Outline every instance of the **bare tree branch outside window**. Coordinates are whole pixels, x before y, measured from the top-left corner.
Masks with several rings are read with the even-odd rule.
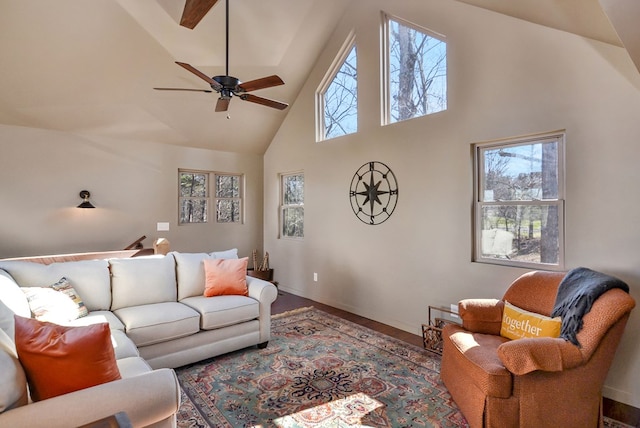
[[[282,225],[282,237],[289,237],[300,238],[304,237],[304,176],[301,172],[296,174],[282,176],[282,201],[281,205]]]
[[[350,50],[348,55],[323,95],[324,105],[324,138],[328,139],[357,132],[357,59],[356,46],[354,45]]]
[[[242,223],[241,212],[241,205],[242,201],[241,194],[241,175],[225,174],[215,174],[216,222],[221,223]]]
[[[447,51],[445,42],[415,29],[389,19],[389,50],[388,54],[389,74],[389,121],[392,123],[446,110],[447,106]]]
[[[179,171],[179,203],[180,207],[179,220],[179,224],[198,223],[207,223],[208,191],[208,183],[209,175],[208,173],[188,171]]]

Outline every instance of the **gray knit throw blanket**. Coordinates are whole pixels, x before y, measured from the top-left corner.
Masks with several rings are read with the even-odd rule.
[[[561,333],[560,337],[571,342],[577,346],[581,346],[575,335],[583,328],[583,316],[590,311],[594,301],[609,289],[619,288],[628,293],[630,289],[626,283],[616,278],[580,266],[568,272],[559,285],[554,308],[551,317],[561,316],[562,320]]]

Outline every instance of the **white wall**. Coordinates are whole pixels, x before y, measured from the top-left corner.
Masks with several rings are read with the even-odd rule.
[[[241,255],[249,255],[254,248],[262,249],[262,155],[243,155],[136,141],[98,141],[67,133],[0,125],[0,258],[88,251],[101,251],[122,249],[143,235],[148,238],[142,243],[149,249],[157,237],[165,237],[170,241],[171,249],[184,252],[213,251],[237,247]],[[246,174],[245,224],[220,224],[178,225],[178,168],[196,169]],[[82,189],[90,190],[94,210],[74,208],[81,202],[78,194]],[[156,232],[156,222],[170,222],[170,232]]]
[[[635,189],[640,183],[640,75],[623,49],[448,0],[354,0],[334,33],[265,156],[264,187],[265,193],[264,242],[281,288],[418,334],[427,317],[427,305],[446,305],[470,297],[501,297],[510,282],[526,270],[471,262],[472,240],[472,178],[471,146],[473,142],[566,129],[566,269],[585,266],[620,277],[629,283],[632,295],[640,301],[639,224],[640,200]],[[448,37],[449,109],[445,112],[388,126],[380,127],[380,13],[381,9]],[[359,133],[315,144],[314,93],[350,30],[356,29],[359,81]],[[400,185],[398,206],[389,221],[372,227],[359,221],[352,212],[347,191],[353,174],[363,163],[374,160],[386,163],[394,172]],[[640,330],[640,310],[634,311],[606,383],[605,396],[640,408]],[[305,171],[305,239],[296,241],[278,238],[278,172]],[[318,272],[318,282],[313,282],[313,272]]]

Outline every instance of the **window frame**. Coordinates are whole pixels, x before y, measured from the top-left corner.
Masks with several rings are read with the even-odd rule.
[[[413,119],[429,116],[433,114],[444,112],[448,110],[449,98],[449,61],[447,36],[439,33],[385,12],[381,12],[381,59],[380,63],[381,67],[381,126],[391,125]],[[390,21],[394,21],[399,24],[419,32],[444,43],[446,51],[445,58],[445,71],[446,69],[445,83],[446,87],[445,92],[446,97],[445,104],[445,108],[436,112],[426,113],[409,118],[395,121],[392,120],[391,109],[392,105],[391,100],[391,68],[390,49],[391,45],[390,36]]]
[[[244,197],[244,187],[245,185],[244,174],[238,173],[217,172],[213,172],[214,178],[213,182],[215,187],[214,195],[213,197],[215,208],[215,215],[216,223],[223,224],[244,224],[244,205],[243,201]],[[225,197],[218,197],[218,177],[238,177],[238,197],[233,197],[229,198]],[[239,219],[235,221],[219,221],[219,201],[237,201],[239,205]]]
[[[208,171],[189,169],[178,169],[178,225],[180,226],[184,225],[205,224],[209,223],[211,194],[210,189],[210,172]],[[183,174],[201,175],[205,176],[205,183],[204,187],[206,193],[205,197],[182,196],[181,191],[181,179]],[[190,221],[182,222],[182,214],[183,202],[187,200],[197,200],[205,202],[205,208],[206,212],[204,221],[198,221],[196,222]]]
[[[473,252],[472,261],[475,262],[541,270],[558,271],[564,270],[565,260],[565,233],[566,221],[564,213],[566,187],[565,182],[565,153],[566,147],[565,130],[477,143],[473,144],[474,187],[473,202]],[[483,208],[493,206],[523,206],[556,207],[558,219],[558,257],[557,264],[551,263],[519,261],[506,258],[495,258],[483,256],[482,247],[482,234]],[[484,201],[483,194],[485,179],[483,156],[481,152],[488,149],[507,148],[532,144],[548,143],[557,141],[557,197],[546,199]]]
[[[298,240],[304,240],[304,205],[305,189],[306,183],[303,183],[302,192],[302,202],[297,204],[285,204],[284,200],[286,191],[285,188],[285,181],[287,177],[302,176],[304,182],[304,171],[294,171],[296,172],[281,173],[279,183],[280,192],[279,205],[279,231],[278,236],[283,239]],[[303,221],[302,228],[302,236],[292,236],[284,234],[285,226],[285,210],[290,208],[302,208],[302,217]]]
[[[358,74],[356,74],[356,128],[354,132],[337,136],[330,137],[326,137],[325,109],[325,96],[326,92],[329,88],[351,52],[352,49],[356,48],[356,70],[358,67],[358,61],[356,37],[355,33],[352,29],[329,68],[316,91],[316,100],[315,104],[316,120],[316,142],[318,143],[342,137],[342,136],[354,134],[358,132],[358,115],[359,111],[358,102]]]

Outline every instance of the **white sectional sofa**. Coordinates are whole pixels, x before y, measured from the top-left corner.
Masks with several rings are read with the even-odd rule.
[[[0,335],[0,373],[9,373],[4,366],[11,363],[11,339],[14,335],[12,324],[13,314],[30,318],[31,312],[22,287],[47,287],[65,277],[75,289],[89,311],[88,315],[69,322],[68,326],[107,322],[110,327],[118,366],[122,379],[40,401],[26,403],[26,383],[18,376],[8,380],[0,374],[0,426],[60,427],[79,426],[124,410],[135,426],[175,426],[180,400],[180,390],[175,374],[171,369],[225,353],[255,345],[265,347],[270,338],[271,303],[277,298],[277,288],[270,283],[253,277],[246,276],[248,296],[238,295],[204,296],[205,283],[204,260],[212,258],[237,258],[237,250],[211,253],[186,253],[172,252],[164,256],[157,256],[57,262],[48,265],[23,261],[0,261],[0,329],[5,339]]]

